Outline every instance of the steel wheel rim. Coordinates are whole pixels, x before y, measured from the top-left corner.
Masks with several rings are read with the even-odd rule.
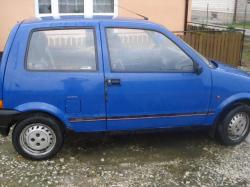
[[[232,118],[230,122],[229,121],[228,132],[229,138],[234,141],[240,140],[240,139],[246,135],[249,125],[249,118],[248,114],[244,112],[239,112],[241,113],[236,113]]]
[[[48,126],[44,124],[40,123],[34,123],[29,125],[23,129],[20,135],[20,144],[24,151],[29,154],[34,156],[38,156],[45,155],[51,152],[55,146],[56,142],[56,136],[53,130]]]

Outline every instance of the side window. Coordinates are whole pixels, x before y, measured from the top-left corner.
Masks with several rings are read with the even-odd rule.
[[[94,29],[68,29],[66,30],[53,30],[37,31],[32,33],[28,50],[27,59],[27,70],[62,71],[66,70],[73,71],[97,71],[95,46]]]
[[[117,72],[193,72],[193,63],[192,59],[183,52],[180,48],[164,35],[160,33],[155,31],[135,29],[111,28],[106,29],[110,55],[111,67],[112,71]]]

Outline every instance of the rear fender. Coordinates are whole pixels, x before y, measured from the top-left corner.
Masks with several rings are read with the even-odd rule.
[[[4,80],[6,65],[8,61],[10,52],[12,48],[12,44],[13,44],[16,34],[21,24],[22,23],[17,23],[19,24],[16,24],[10,33],[4,49],[4,51],[2,55],[0,61],[1,59],[0,68],[0,97],[2,100],[3,96],[3,88]]]
[[[32,111],[40,112],[44,112],[52,115],[53,116],[57,117],[60,121],[64,123],[67,128],[69,128],[71,127],[70,124],[67,119],[64,112],[58,108],[54,106],[47,103],[37,102],[30,102],[28,103],[27,103],[20,105],[16,107],[15,106],[15,110],[19,111],[20,112],[34,112]]]

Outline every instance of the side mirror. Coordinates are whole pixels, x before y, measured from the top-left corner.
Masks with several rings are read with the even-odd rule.
[[[198,75],[200,75],[203,71],[202,67],[197,63],[194,63],[194,72]]]

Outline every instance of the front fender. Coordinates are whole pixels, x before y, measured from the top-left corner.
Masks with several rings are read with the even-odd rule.
[[[218,105],[215,111],[215,114],[216,118],[220,115],[222,111],[232,104],[238,102],[245,100],[249,100],[250,102],[250,93],[240,93],[233,95],[229,97],[222,102]]]
[[[29,112],[36,111],[45,112],[50,114],[56,117],[63,122],[66,126],[70,128],[70,125],[66,118],[66,117],[63,111],[62,111],[58,108],[54,106],[47,103],[39,102],[31,102],[27,103],[20,105],[16,107],[15,106],[15,110],[22,112]]]
[[[217,123],[221,115],[224,110],[229,108],[232,104],[243,101],[248,100],[250,101],[250,93],[237,93],[239,94],[235,94],[222,101],[215,109],[214,111],[214,115],[207,119],[207,123],[212,125],[212,127],[210,133],[210,134],[213,138],[215,135],[218,123]]]

